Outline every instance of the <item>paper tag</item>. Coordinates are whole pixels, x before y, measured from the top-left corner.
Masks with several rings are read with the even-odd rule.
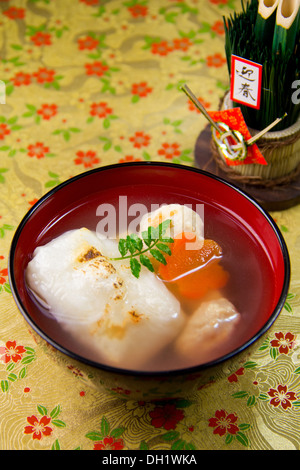
[[[230,96],[231,100],[256,109],[260,108],[262,73],[262,65],[237,56],[232,55],[231,60],[231,81]]]

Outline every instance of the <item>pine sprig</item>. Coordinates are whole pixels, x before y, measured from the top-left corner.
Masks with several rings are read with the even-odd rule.
[[[147,253],[149,253],[159,262],[165,265],[167,264],[165,255],[171,255],[171,251],[169,245],[167,244],[175,242],[172,238],[165,236],[166,232],[170,225],[171,220],[169,219],[162,222],[156,227],[149,226],[147,230],[141,233],[141,238],[135,234],[127,235],[126,238],[122,238],[119,240],[118,247],[121,257],[109,258],[113,261],[116,261],[130,259],[130,266],[132,274],[137,278],[139,278],[142,265],[146,267],[149,271],[154,272],[154,268],[151,260]]]

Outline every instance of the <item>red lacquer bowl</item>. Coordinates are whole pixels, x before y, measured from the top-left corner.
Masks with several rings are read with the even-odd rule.
[[[81,378],[94,387],[114,393],[120,393],[125,397],[135,399],[147,399],[184,396],[197,390],[200,386],[236,370],[246,359],[256,345],[256,341],[263,336],[273,323],[283,307],[288,291],[290,276],[290,265],[287,247],[277,226],[268,213],[252,198],[231,184],[199,169],[167,163],[138,162],[106,166],[80,174],[56,187],[40,199],[25,216],[16,231],[11,246],[9,265],[9,280],[14,299],[36,340],[47,353],[69,370],[80,370]],[[204,219],[205,237],[214,239],[222,245],[224,256],[223,260],[232,274],[226,294],[235,299],[235,306],[244,317],[251,316],[246,328],[239,329],[238,338],[230,351],[221,357],[217,357],[207,363],[179,369],[152,371],[134,371],[110,367],[81,356],[66,344],[54,322],[44,315],[40,306],[34,301],[27,288],[25,280],[25,271],[36,247],[46,243],[67,230],[84,227],[95,230],[99,220],[96,209],[101,204],[113,204],[118,209],[120,198],[126,196],[128,205],[139,202],[147,205],[176,203],[193,205],[204,204]]]

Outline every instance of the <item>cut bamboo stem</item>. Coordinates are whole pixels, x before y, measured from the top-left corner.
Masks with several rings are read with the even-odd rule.
[[[265,45],[270,44],[271,46],[274,30],[276,17],[276,13],[278,5],[280,0],[259,0],[258,10],[254,30],[255,36],[258,42]]]
[[[275,28],[274,29],[273,42],[272,49],[275,54],[280,52],[281,49],[282,54],[286,56],[294,53],[295,45],[299,27],[299,12],[300,0],[280,0],[277,8]]]

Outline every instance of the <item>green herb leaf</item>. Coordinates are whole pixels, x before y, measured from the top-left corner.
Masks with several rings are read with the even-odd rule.
[[[136,251],[141,251],[143,247],[143,243],[141,239],[135,234],[132,234],[129,236],[131,245],[135,248]]]
[[[139,259],[140,259],[141,264],[147,268],[152,272],[154,272],[154,268],[149,258],[146,256],[142,254],[141,254]]]
[[[121,255],[123,257],[125,256],[128,250],[127,243],[125,239],[120,239],[118,244],[118,248]]]
[[[119,239],[118,247],[121,257],[114,258],[110,258],[111,261],[117,260],[130,259],[130,266],[132,274],[137,278],[139,277],[142,265],[146,267],[149,271],[154,272],[154,268],[152,263],[148,256],[143,254],[149,251],[150,253],[156,260],[165,265],[167,264],[164,254],[171,255],[171,251],[168,244],[175,242],[171,237],[163,238],[163,237],[171,222],[169,219],[159,224],[158,227],[149,226],[147,230],[142,232],[142,239],[135,234],[127,235],[126,238]]]
[[[171,250],[168,245],[167,245],[163,243],[157,243],[156,247],[161,251],[169,255],[171,255]]]
[[[132,274],[137,278],[139,278],[141,268],[141,264],[139,262],[136,258],[131,258],[130,261],[130,265]]]
[[[128,235],[126,238],[126,244],[128,249],[131,254],[133,254],[137,251],[136,244],[135,240],[133,239]]]
[[[159,238],[161,238],[165,233],[170,226],[172,220],[168,219],[159,224],[158,228],[159,234]]]
[[[161,238],[160,241],[164,243],[168,243],[169,244],[174,243],[174,239],[170,237],[166,238]]]
[[[167,262],[165,258],[161,252],[159,250],[155,249],[150,249],[150,252],[151,254],[156,260],[165,265],[167,264]]]
[[[148,231],[143,231],[142,233],[142,237],[144,242],[148,247],[150,246],[152,241],[150,236],[149,235]]]

